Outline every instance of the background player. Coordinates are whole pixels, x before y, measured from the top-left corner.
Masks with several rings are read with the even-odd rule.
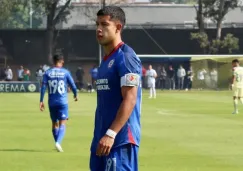
[[[98,43],[102,45],[106,56],[103,59],[98,71],[97,82],[96,80],[97,90],[97,107],[95,117],[95,122],[94,135],[91,146],[90,169],[92,171],[120,171],[124,170],[129,171],[138,171],[138,148],[140,141],[140,134],[141,88],[142,65],[140,60],[135,53],[132,48],[122,42],[121,37],[121,33],[125,23],[125,13],[120,7],[110,6],[106,6],[105,8],[98,11],[96,25],[97,23],[97,29],[96,31]]]
[[[243,98],[242,100],[243,96],[243,67],[240,66],[239,60],[236,59],[232,61],[233,71],[232,82],[233,98],[234,106],[234,110],[233,114],[238,114],[238,101],[239,99],[242,104],[243,102]]]
[[[68,86],[70,86],[73,92],[75,101],[77,101],[77,89],[73,80],[70,74],[66,69],[62,68],[64,63],[64,59],[63,56],[58,55],[54,55],[53,59],[54,65],[54,67],[46,71],[43,77],[41,92],[40,101],[40,110],[43,111],[44,109],[44,102],[43,102],[46,89],[47,86],[48,88],[48,94],[49,96],[48,100],[50,115],[52,122],[52,131],[55,142],[55,146],[56,148],[59,152],[63,152],[61,145],[65,132],[66,127],[65,125],[68,118]]]
[[[155,80],[157,76],[157,75],[156,71],[152,68],[152,65],[149,65],[149,69],[147,70],[146,75],[148,78],[148,86],[150,89],[150,94],[149,98],[153,98],[152,97],[156,98],[156,94],[155,83],[156,81]]]

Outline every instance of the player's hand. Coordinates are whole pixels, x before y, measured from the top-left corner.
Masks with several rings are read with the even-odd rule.
[[[114,138],[111,137],[107,135],[106,135],[102,137],[98,144],[96,152],[96,155],[101,156],[108,156],[114,143]]]
[[[44,108],[44,103],[42,102],[40,102],[40,110],[43,111],[44,111],[45,107]]]

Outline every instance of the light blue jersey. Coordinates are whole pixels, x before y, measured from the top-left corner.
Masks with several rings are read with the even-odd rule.
[[[42,102],[44,98],[44,95],[46,87],[48,88],[48,96],[49,96],[48,100],[49,106],[60,106],[67,105],[68,103],[68,86],[70,86],[73,92],[75,97],[76,97],[77,93],[77,89],[73,79],[68,70],[61,68],[54,67],[46,71],[43,77],[40,102],[41,101]]]

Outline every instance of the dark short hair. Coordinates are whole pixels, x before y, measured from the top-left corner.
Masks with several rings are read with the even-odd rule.
[[[56,64],[60,61],[65,59],[64,58],[62,55],[56,54],[53,56],[53,60],[54,64]]]
[[[240,63],[238,59],[235,59],[231,62],[234,63]]]
[[[117,6],[107,6],[101,9],[97,12],[97,16],[103,16],[107,15],[111,17],[111,19],[114,19],[120,21],[122,25],[122,27],[123,29],[126,23],[126,20],[125,13],[122,8],[121,8]]]

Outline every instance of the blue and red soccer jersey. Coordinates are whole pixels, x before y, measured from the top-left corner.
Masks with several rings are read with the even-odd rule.
[[[64,120],[68,118],[68,86],[70,86],[75,96],[77,95],[77,89],[73,79],[69,72],[70,71],[65,70],[67,69],[54,67],[46,71],[43,77],[40,102],[41,101],[42,102],[44,98],[46,87],[48,88],[48,101],[51,118],[54,121],[60,120]]]
[[[91,147],[91,159],[90,163],[91,171],[105,171],[105,168],[110,167],[106,165],[115,159],[118,165],[120,158],[116,158],[116,154],[123,152],[128,148],[132,151],[134,151],[134,155],[137,155],[138,147],[140,143],[140,120],[142,91],[141,88],[142,66],[140,60],[135,53],[132,48],[127,45],[123,43],[120,43],[109,56],[105,56],[98,70],[98,74],[96,83],[97,91],[97,107],[95,115],[95,122],[94,135]],[[123,86],[137,86],[137,97],[136,104],[132,112],[130,117],[126,123],[120,131],[116,136],[115,140],[110,157],[101,159],[95,155],[96,149],[100,139],[104,136],[114,120],[115,120],[118,110],[123,100],[121,90]],[[112,168],[115,168],[113,161]],[[124,153],[123,156],[127,156]]]

